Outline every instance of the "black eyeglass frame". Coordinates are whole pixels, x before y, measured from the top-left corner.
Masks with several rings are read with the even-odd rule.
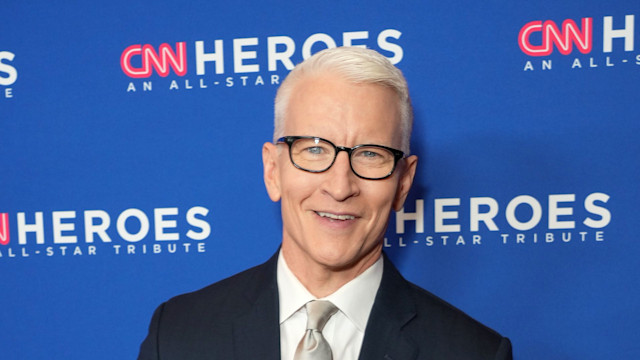
[[[321,173],[330,169],[333,165],[340,151],[345,151],[348,155],[350,168],[354,174],[360,178],[368,180],[382,180],[391,176],[396,168],[399,160],[405,157],[404,152],[387,146],[374,144],[362,144],[351,147],[338,146],[326,139],[314,136],[284,136],[276,140],[276,143],[286,143],[289,148],[289,155],[291,163],[300,170],[312,173]],[[301,139],[312,139],[326,142],[334,147],[335,151],[334,157],[330,164],[323,170],[309,170],[301,167],[293,160],[291,148],[294,142]],[[390,151],[394,157],[394,163],[392,168],[389,173],[381,177],[371,178],[362,176],[354,170],[351,160],[351,153],[361,147],[375,147],[384,149]]]

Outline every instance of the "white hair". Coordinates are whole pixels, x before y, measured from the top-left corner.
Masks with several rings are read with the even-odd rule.
[[[274,142],[284,135],[284,123],[289,100],[297,82],[310,75],[337,74],[346,80],[355,84],[375,84],[385,86],[391,89],[398,95],[398,107],[401,117],[401,150],[406,154],[410,154],[410,141],[413,119],[413,113],[407,83],[401,71],[397,68],[385,57],[374,50],[357,47],[338,47],[320,51],[296,66],[289,74],[282,83],[276,94],[274,110]]]

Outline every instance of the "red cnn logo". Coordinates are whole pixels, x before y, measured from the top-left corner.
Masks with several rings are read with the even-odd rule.
[[[6,245],[9,243],[10,239],[9,226],[8,213],[0,213],[0,245]]]
[[[592,18],[582,18],[582,31],[573,20],[569,19],[563,21],[561,30],[557,27],[556,23],[550,20],[544,21],[533,21],[526,24],[520,31],[518,38],[518,42],[521,49],[525,54],[532,56],[546,56],[552,53],[553,49],[553,44],[555,44],[561,54],[566,55],[572,52],[574,43],[579,51],[584,54],[591,52],[592,48]],[[541,45],[533,45],[530,41],[530,36],[537,32],[541,33]]]
[[[169,44],[165,43],[161,44],[157,53],[151,45],[131,45],[124,50],[121,56],[120,62],[123,72],[130,77],[135,78],[146,78],[152,76],[152,69],[155,69],[158,74],[163,77],[169,76],[170,66],[178,76],[183,76],[187,73],[186,54],[186,42],[177,42],[175,51]],[[142,66],[138,68],[131,64],[132,57],[140,56],[142,61]]]

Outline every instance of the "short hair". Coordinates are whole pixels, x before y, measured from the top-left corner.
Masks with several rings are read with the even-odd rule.
[[[407,156],[410,152],[410,142],[413,120],[413,112],[407,82],[401,71],[392,64],[389,59],[374,50],[357,47],[337,47],[320,51],[296,66],[289,74],[282,83],[276,94],[274,110],[274,141],[283,136],[285,117],[291,94],[297,82],[306,77],[330,73],[339,75],[347,81],[356,84],[374,84],[388,87],[394,91],[398,98],[398,107],[401,118],[401,149]]]

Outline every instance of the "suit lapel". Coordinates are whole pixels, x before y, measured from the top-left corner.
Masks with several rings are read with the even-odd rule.
[[[407,283],[390,261],[384,256],[384,271],[382,279],[367,326],[359,359],[364,360],[378,359],[397,360],[415,359],[417,355],[417,346],[402,336],[402,328],[414,318],[416,314],[415,305],[411,299]]]
[[[277,252],[263,267],[251,283],[247,284],[247,289],[245,293],[247,311],[245,315],[235,319],[233,327],[234,337],[235,359],[250,359],[280,360],[279,308],[276,275],[276,266],[278,256]]]

